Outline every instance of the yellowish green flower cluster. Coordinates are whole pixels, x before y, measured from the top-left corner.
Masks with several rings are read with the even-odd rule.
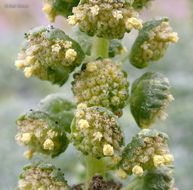
[[[177,33],[172,31],[172,29],[169,24],[167,18],[164,18],[160,19],[154,20],[144,23],[143,28],[139,33],[139,34],[131,50],[130,59],[131,64],[132,64],[136,67],[141,68],[146,67],[150,61],[156,61],[163,57],[165,54],[170,43],[177,43],[178,39],[178,37]]]
[[[79,65],[84,57],[81,49],[79,45],[74,41],[67,36],[65,34],[62,30],[56,29],[51,26],[49,27],[38,27],[31,30],[27,33],[25,35],[26,40],[25,41],[24,46],[18,56],[18,58],[15,63],[16,67],[20,69],[24,68],[25,77],[29,78],[35,76],[43,80],[48,80],[54,83],[61,85],[68,79],[68,73],[72,71],[74,67],[79,66]]]
[[[134,9],[139,10],[140,10],[144,7],[148,8],[152,5],[150,4],[155,0],[131,0],[132,3],[131,4]]]
[[[44,0],[43,3],[43,12],[45,12],[47,17],[50,22],[54,22],[55,21],[55,17],[58,15],[62,15],[62,16],[66,17],[72,14],[72,9],[73,7],[78,5],[79,1],[80,0]]]
[[[120,70],[120,63],[118,62],[113,63],[110,59],[101,60],[90,62],[80,72],[75,75],[75,79],[73,83],[73,91],[75,98],[76,103],[85,103],[89,106],[98,106],[105,107],[112,111],[118,115],[120,114],[121,110],[126,104],[128,97],[128,88],[129,84],[127,80],[125,72]]]
[[[19,182],[18,187],[19,190],[67,190],[69,189],[68,185],[67,185],[62,172],[54,167],[53,165],[49,164],[44,164],[40,163],[42,164],[33,164],[24,168],[22,173],[21,173]]]
[[[167,115],[164,111],[167,106],[170,102],[174,100],[174,98],[169,91],[170,86],[168,80],[165,76],[160,73],[156,72],[147,72],[139,78],[133,83],[132,88],[130,100],[130,107],[132,114],[134,117],[137,123],[140,128],[146,128],[148,127],[155,122],[157,117],[158,118],[164,121],[167,117]]]
[[[131,190],[176,190],[178,189],[174,187],[174,183],[175,181],[172,175],[173,175],[173,170],[172,172],[171,168],[164,167],[151,171],[146,171],[143,176],[137,176],[133,178],[130,182],[131,185],[126,189]]]
[[[130,32],[132,28],[139,29],[143,28],[142,27],[142,20],[138,18],[138,13],[131,7],[127,4],[125,0],[115,1],[117,0],[102,0],[104,1],[96,0],[86,0],[86,1],[82,3],[76,7],[73,8],[73,12],[74,14],[75,15],[69,16],[68,20],[70,25],[75,25],[79,23],[80,30],[81,30],[92,36],[96,35],[103,38],[110,39],[115,39],[115,38],[119,39],[123,38],[125,32]]]
[[[118,173],[119,177],[122,178],[126,178],[128,174],[129,175],[134,174],[138,176],[142,176],[145,169],[146,170],[153,170],[160,167],[171,164],[174,160],[173,156],[169,153],[169,151],[168,146],[166,142],[168,138],[166,134],[159,132],[155,130],[145,129],[142,130],[142,131],[138,133],[126,147],[123,152],[122,157],[122,159],[120,163],[121,168]]]
[[[74,144],[77,148],[79,150],[83,153],[87,155],[91,155],[95,157],[100,158],[106,156],[113,156],[117,154],[120,150],[120,149],[123,144],[123,135],[117,122],[117,118],[113,113],[106,109],[101,107],[87,107],[86,104],[79,104],[77,110],[75,114],[75,118],[73,122],[72,129],[72,140]]]
[[[24,146],[28,146],[29,148],[24,154],[27,159],[31,159],[34,153],[41,153],[46,155],[50,155],[52,157],[58,156],[60,154],[65,151],[68,145],[68,140],[64,130],[62,126],[59,125],[57,121],[56,121],[47,114],[43,112],[39,111],[30,111],[30,112],[24,115],[20,118],[18,119],[16,123],[18,126],[18,133],[16,136],[16,141],[20,144]]]

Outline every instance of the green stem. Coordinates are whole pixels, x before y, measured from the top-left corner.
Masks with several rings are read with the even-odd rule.
[[[99,38],[95,36],[93,38],[92,50],[91,57],[92,57],[96,59],[98,57],[108,58],[109,56],[108,57],[109,47],[109,40],[103,38]]]
[[[138,179],[140,178],[134,178],[129,184],[128,186],[122,188],[121,190],[135,190],[136,187],[140,185],[139,184],[142,182]]]
[[[121,58],[120,61],[121,62],[123,63],[129,59],[129,53],[125,54],[127,55],[123,55],[125,56]]]
[[[105,160],[103,159],[97,159],[91,156],[87,156],[86,159],[86,168],[87,166],[86,173],[86,177],[85,190],[87,190],[89,186],[93,176],[96,174],[99,174],[103,176],[104,178],[106,165],[105,162]]]

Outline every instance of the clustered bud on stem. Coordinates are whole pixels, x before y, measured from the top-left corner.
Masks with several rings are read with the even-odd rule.
[[[85,67],[85,69],[82,69],[79,73],[75,74],[75,79],[73,83],[73,92],[75,96],[76,103],[84,103],[90,106],[101,106],[107,108],[115,113],[119,114],[122,108],[126,105],[128,97],[128,88],[129,84],[127,80],[125,72],[120,70],[120,63],[116,62],[114,63],[109,59],[103,59],[105,60],[100,60],[88,63]]]
[[[100,158],[106,156],[113,156],[120,151],[120,149],[123,144],[123,135],[117,122],[117,117],[111,112],[104,108],[100,107],[87,107],[86,104],[79,104],[77,110],[75,114],[75,117],[72,128],[72,140],[74,144],[77,148],[79,150],[83,153],[87,155],[91,155],[95,157]]]
[[[148,66],[150,62],[158,60],[164,56],[170,44],[178,42],[178,36],[172,29],[167,18],[154,19],[143,23],[139,16],[139,12],[145,7],[149,7],[153,0],[50,0],[43,0],[43,10],[46,14],[50,22],[54,22],[57,15],[61,15],[67,18],[69,24],[78,26],[73,35],[77,41],[68,36],[60,29],[49,26],[35,27],[25,34],[25,40],[15,64],[18,69],[24,69],[25,76],[29,78],[33,76],[61,86],[68,80],[70,73],[73,73],[72,89],[75,101],[77,105],[66,99],[64,95],[53,94],[40,101],[36,110],[31,110],[17,120],[18,132],[15,140],[20,144],[30,148],[24,153],[27,159],[31,159],[34,154],[40,153],[54,158],[64,152],[70,142],[85,156],[86,168],[85,183],[73,186],[68,186],[61,171],[56,169],[53,165],[41,163],[32,164],[24,169],[20,177],[18,189],[23,190],[82,190],[84,185],[84,190],[176,190],[170,164],[174,161],[174,156],[170,154],[167,142],[168,138],[166,134],[150,128],[157,118],[164,120],[167,115],[164,111],[170,102],[174,100],[169,90],[170,86],[167,77],[157,72],[147,72],[133,82],[130,97],[129,96],[129,85],[126,72],[121,69],[121,65],[127,58],[134,67],[141,69]],[[118,121],[123,113],[123,108],[130,103],[130,110],[137,124],[141,130],[137,135],[133,137],[130,143],[124,148],[124,135]],[[139,30],[138,35],[129,53],[120,61],[119,55],[126,51],[120,40],[124,37],[125,33],[129,33],[133,29]],[[126,179],[130,174],[135,176],[124,189],[120,183],[105,179],[107,171],[118,169],[118,176],[122,179]]]

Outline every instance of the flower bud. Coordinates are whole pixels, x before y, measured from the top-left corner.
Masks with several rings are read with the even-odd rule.
[[[169,26],[168,19],[166,18],[161,18],[163,19],[152,20],[147,22],[143,24],[143,28],[140,30],[139,34],[132,47],[130,55],[130,63],[134,66],[138,68],[143,68],[147,66],[148,66],[149,62],[156,61],[163,57],[165,54],[170,43],[170,42],[175,43],[179,40],[178,39],[177,33],[173,32],[171,27]]]
[[[124,72],[120,70],[120,64],[114,63],[109,59],[103,59],[105,60],[100,60],[93,62],[89,62],[80,72],[75,75],[74,80],[72,88],[77,103],[84,103],[88,106],[98,106],[105,107],[111,110],[115,113],[121,109],[127,104],[128,94],[128,88],[129,84],[126,77]]]
[[[54,22],[55,21],[55,17],[58,15],[63,15],[61,16],[67,17],[72,14],[72,8],[78,5],[78,4],[80,0],[75,0],[71,1],[65,0],[44,0],[43,3],[43,9],[42,9],[44,13],[45,13],[47,17],[50,22]]]
[[[130,107],[132,114],[134,117],[137,123],[140,128],[146,128],[148,127],[155,122],[156,118],[163,120],[167,119],[167,115],[164,111],[164,110],[170,102],[174,100],[173,96],[171,95],[169,91],[169,87],[170,87],[168,79],[161,74],[156,72],[147,72],[135,81],[132,86],[130,101]]]
[[[21,190],[27,190],[31,189],[42,190],[50,189],[57,190],[69,190],[69,185],[68,187],[67,183],[64,178],[63,173],[54,166],[52,164],[42,163],[34,163],[30,165],[23,168],[23,172],[20,174],[20,178],[18,184],[18,189]]]
[[[18,60],[16,60],[15,64],[18,69],[24,68],[25,77],[29,78],[35,76],[42,80],[46,80],[50,81],[54,84],[63,85],[67,80],[69,76],[69,73],[73,71],[75,67],[79,66],[81,62],[84,58],[84,54],[81,48],[78,43],[77,43],[66,35],[62,30],[54,28],[52,25],[47,27],[37,27],[31,30],[26,34],[25,38],[25,42],[23,47],[21,51],[18,55]]]
[[[68,141],[67,136],[66,136],[64,127],[55,122],[55,120],[45,113],[40,111],[32,111],[27,113],[17,120],[16,122],[18,126],[18,133],[16,136],[16,141],[20,144],[26,146],[28,146],[29,150],[27,150],[24,154],[27,159],[31,159],[34,153],[41,153],[46,155],[50,155],[51,157],[55,157],[65,151],[68,145]]]
[[[173,156],[168,156],[169,151],[168,147],[167,142],[166,142],[168,138],[166,134],[159,132],[155,130],[145,129],[142,130],[142,131],[138,133],[134,138],[133,136],[131,143],[129,143],[123,151],[121,163],[119,164],[121,169],[125,171],[128,175],[134,174],[140,176],[142,176],[144,171],[147,170],[153,170],[157,168],[162,167],[169,164],[174,160],[171,157]],[[167,158],[168,158],[170,157],[170,162],[168,162]]]
[[[87,33],[88,35],[92,36],[96,35],[103,38],[110,39],[122,39],[125,33],[126,32],[130,32],[132,28],[141,29],[141,24],[140,24],[136,26],[136,24],[131,24],[128,28],[128,26],[127,22],[129,18],[135,18],[137,22],[141,22],[141,21],[138,17],[138,13],[124,0],[117,1],[113,0],[106,0],[102,1],[96,0],[86,0],[80,4],[76,7],[74,7],[72,11],[74,15],[69,17],[68,22],[69,20],[69,23],[74,25],[77,23],[79,23],[80,30]]]
[[[77,107],[76,116],[73,121],[71,131],[72,129],[72,133],[71,137],[74,144],[78,150],[80,150],[83,154],[88,155],[95,156],[93,157],[99,158],[107,156],[110,157],[115,155],[119,153],[120,149],[123,144],[123,135],[117,122],[117,118],[113,113],[106,109],[101,107],[82,107],[82,105]]]

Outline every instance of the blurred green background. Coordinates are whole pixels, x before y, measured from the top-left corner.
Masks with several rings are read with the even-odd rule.
[[[26,79],[21,71],[17,71],[14,65],[14,60],[16,59],[24,33],[32,27],[45,24],[49,24],[41,10],[42,6],[41,0],[33,0],[33,2],[29,0],[1,0],[0,5],[0,86],[0,190],[11,190],[15,188],[17,184],[18,176],[22,169],[23,165],[28,163],[23,156],[24,148],[17,145],[14,139],[17,131],[15,120],[22,112],[35,107],[38,102],[49,93],[64,92],[69,99],[74,99],[71,93],[70,78],[67,84],[61,88],[56,86],[52,86],[47,82],[43,82],[34,78],[30,79]],[[124,63],[123,67],[128,73],[128,79],[131,83],[138,77],[147,71],[159,71],[168,76],[172,86],[171,90],[175,98],[175,102],[171,103],[167,110],[169,117],[165,122],[158,122],[157,125],[161,130],[167,132],[170,137],[169,143],[171,151],[175,157],[175,172],[176,186],[182,190],[189,190],[193,189],[193,121],[193,38],[192,5],[190,1],[186,0],[156,0],[153,4],[153,8],[149,11],[145,10],[141,16],[146,20],[155,16],[168,16],[175,31],[179,33],[180,39],[178,45],[172,45],[164,58],[157,63],[152,64],[147,69],[139,70],[131,66],[128,61]],[[51,161],[64,170],[66,178],[70,181],[70,184],[81,182],[84,170],[83,162],[80,161],[81,155],[71,145],[67,151],[58,158]],[[132,136],[139,131],[129,111],[129,107],[126,107],[120,122],[125,130],[126,142],[129,142]],[[57,17],[55,25],[63,29],[69,34],[71,34],[71,29],[62,17]],[[137,32],[133,32],[125,37],[123,42],[128,49],[132,44]],[[19,4],[26,5],[22,8],[19,8]],[[16,5],[15,7],[6,5]],[[78,174],[75,177],[74,173]],[[43,159],[49,159],[44,157]]]

